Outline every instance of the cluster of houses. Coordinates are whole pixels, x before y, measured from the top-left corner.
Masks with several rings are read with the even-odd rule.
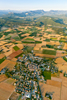
[[[14,86],[16,86],[15,91],[16,92],[22,95],[22,100],[24,99],[28,99],[26,98],[31,99],[32,97],[32,100],[37,99],[37,100],[41,100],[41,94],[40,96],[41,92],[38,87],[39,86],[38,82],[39,80],[44,81],[44,77],[42,76],[41,78],[40,74],[40,70],[39,66],[35,63],[34,62],[35,60],[41,61],[41,58],[38,60],[39,57],[36,57],[31,54],[26,55],[24,54],[23,53],[23,57],[18,57],[16,66],[15,66],[13,70],[14,72],[13,76],[11,77],[14,79],[16,79],[16,82],[14,82]]]

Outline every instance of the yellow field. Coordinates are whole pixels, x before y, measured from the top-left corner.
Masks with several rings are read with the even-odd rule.
[[[67,44],[66,42],[63,48],[65,50],[67,50]]]
[[[61,100],[67,100],[67,87],[63,86],[62,87],[61,96]]]
[[[3,82],[5,82],[6,83],[14,85],[12,84],[16,81],[14,79],[10,78],[9,78]]]
[[[3,61],[0,65],[0,71],[7,66],[7,64],[11,61],[8,60]]]
[[[55,62],[56,64],[57,62],[56,66],[59,68],[59,72],[61,70],[63,70],[63,72],[67,72],[67,62],[62,58],[57,58]]]
[[[2,82],[0,84],[0,100],[7,100],[9,98],[13,91],[14,91],[15,87],[9,84]]]
[[[47,80],[47,84],[50,85],[61,88],[61,82],[52,80]]]
[[[1,59],[6,56],[4,54],[0,54],[0,59]]]
[[[17,62],[9,61],[11,60],[7,60],[3,61],[0,65],[0,71],[4,68],[6,67],[10,69],[8,70],[12,70],[14,67],[16,63]]]
[[[57,58],[55,61],[55,63],[59,64],[63,63],[67,63],[66,62],[63,58],[59,57],[61,58]]]
[[[50,58],[55,58],[55,56],[54,55],[50,55],[44,54],[34,53],[36,57],[37,56]]]
[[[4,75],[0,75],[0,82],[1,82],[7,79],[6,75],[2,74]]]
[[[17,44],[17,46],[21,49],[23,49],[23,44]]]
[[[45,98],[44,97],[46,92],[54,92],[53,95],[53,99],[56,100],[60,100],[60,89],[61,88],[50,85],[45,84],[41,82],[39,82],[39,83],[41,90],[43,98],[43,100],[45,100]]]

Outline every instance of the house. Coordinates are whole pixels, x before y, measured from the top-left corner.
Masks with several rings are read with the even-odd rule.
[[[27,92],[26,91],[25,96],[26,98],[30,98],[31,97],[31,93]]]

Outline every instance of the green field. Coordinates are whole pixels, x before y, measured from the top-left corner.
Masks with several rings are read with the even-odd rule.
[[[67,58],[65,57],[62,58],[67,62]]]
[[[27,41],[36,41],[32,38],[26,38]]]
[[[18,46],[14,46],[13,48],[16,52],[17,50],[18,52],[19,48]]]
[[[42,73],[44,77],[44,79],[51,79],[51,72],[46,71],[42,72]]]
[[[57,40],[57,38],[51,38],[51,40]]]
[[[54,50],[49,50],[43,49],[42,53],[45,54],[52,55],[56,55],[56,51]]]
[[[5,57],[1,59],[0,60],[0,64],[7,58]]]
[[[42,43],[42,41],[22,41],[22,43],[31,43],[29,44],[36,43],[34,44]]]

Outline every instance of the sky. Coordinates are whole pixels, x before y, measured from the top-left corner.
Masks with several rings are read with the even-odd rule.
[[[18,10],[22,11],[33,10],[43,10],[47,11],[52,10],[67,10],[67,0],[0,0],[0,10]]]

